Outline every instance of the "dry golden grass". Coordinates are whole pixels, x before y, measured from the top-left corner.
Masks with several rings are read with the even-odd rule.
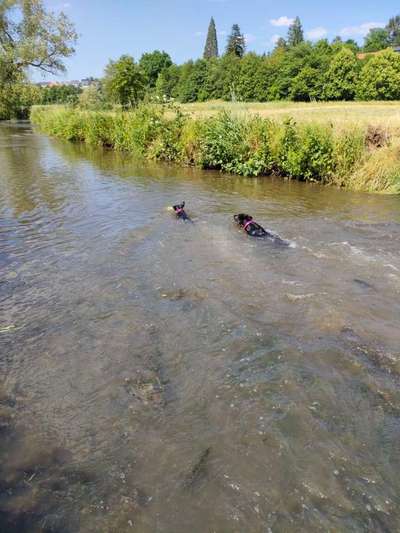
[[[265,118],[280,120],[290,116],[300,123],[310,123],[331,124],[336,127],[353,125],[362,126],[380,126],[384,128],[400,132],[400,102],[312,102],[308,103],[284,102],[250,103],[232,103],[220,101],[212,101],[203,103],[183,104],[182,109],[195,117],[204,117],[214,115],[223,110],[229,111],[238,116],[252,115],[257,114]]]
[[[360,190],[368,192],[377,192],[395,194],[400,194],[400,140],[395,139],[391,145],[374,151],[364,158],[363,162],[348,178],[346,185],[347,188],[353,190]]]

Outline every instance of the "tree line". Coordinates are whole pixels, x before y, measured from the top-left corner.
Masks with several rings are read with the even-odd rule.
[[[155,97],[164,100],[175,99],[181,102],[201,102],[213,99],[222,99],[232,101],[258,101],[285,100],[302,101],[325,100],[387,100],[400,99],[400,54],[393,49],[400,44],[400,15],[390,19],[385,28],[374,28],[370,30],[361,48],[353,39],[343,40],[338,36],[330,42],[325,38],[314,43],[306,40],[301,22],[298,16],[289,27],[287,37],[278,39],[272,52],[260,55],[253,52],[246,52],[246,40],[238,25],[234,24],[228,37],[224,53],[220,56],[215,21],[211,18],[204,49],[203,58],[180,65],[174,64],[167,53],[158,51],[144,54],[137,64],[131,56],[126,55],[115,61],[110,62],[105,71],[102,87],[104,99],[126,106],[134,105],[143,98]]]
[[[81,92],[72,87],[40,88],[29,83],[28,71],[34,69],[53,74],[65,70],[63,60],[73,54],[77,36],[73,25],[64,14],[55,15],[45,9],[43,0],[8,0],[0,4],[0,118],[24,116],[31,105],[37,103],[71,103],[89,109],[107,109],[117,104],[125,108],[133,107],[143,100],[177,100],[184,103],[220,99],[232,101],[260,101],[285,100],[302,101],[325,100],[387,100],[400,99],[400,54],[393,49],[400,44],[400,16],[391,18],[385,28],[374,28],[368,33],[362,48],[353,40],[343,41],[339,36],[330,42],[324,38],[315,43],[305,40],[302,24],[297,16],[291,25],[286,38],[280,38],[270,53],[262,55],[246,51],[246,40],[238,24],[234,24],[223,51],[220,55],[215,21],[211,18],[202,59],[188,61],[180,65],[174,64],[168,53],[158,50],[143,54],[137,63],[129,54],[109,62],[99,83]]]

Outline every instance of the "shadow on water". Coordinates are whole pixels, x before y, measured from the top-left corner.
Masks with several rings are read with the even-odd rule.
[[[11,532],[199,532],[396,531],[400,529],[399,472],[400,402],[399,386],[400,198],[356,194],[276,179],[248,179],[138,162],[120,154],[46,139],[25,125],[0,126],[0,271],[0,531]],[[232,214],[246,211],[294,245],[284,249],[251,240],[233,224]],[[185,199],[194,225],[179,224],[166,210],[167,206]]]

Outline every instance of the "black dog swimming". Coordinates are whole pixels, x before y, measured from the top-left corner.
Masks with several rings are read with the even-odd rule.
[[[268,239],[272,240],[274,243],[287,246],[290,244],[279,237],[279,236],[274,234],[267,231],[260,225],[253,220],[253,217],[247,214],[239,214],[234,216],[234,219],[239,226],[242,227],[247,234],[252,237]]]
[[[174,211],[177,218],[184,221],[192,222],[191,220],[184,209],[185,205],[185,201],[180,204],[172,206],[173,211]]]

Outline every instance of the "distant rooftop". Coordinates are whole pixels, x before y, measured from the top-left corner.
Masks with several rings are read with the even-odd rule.
[[[98,79],[92,77],[88,77],[80,80],[62,81],[53,81],[37,82],[36,85],[42,87],[68,86],[83,87],[87,87],[98,82]]]

